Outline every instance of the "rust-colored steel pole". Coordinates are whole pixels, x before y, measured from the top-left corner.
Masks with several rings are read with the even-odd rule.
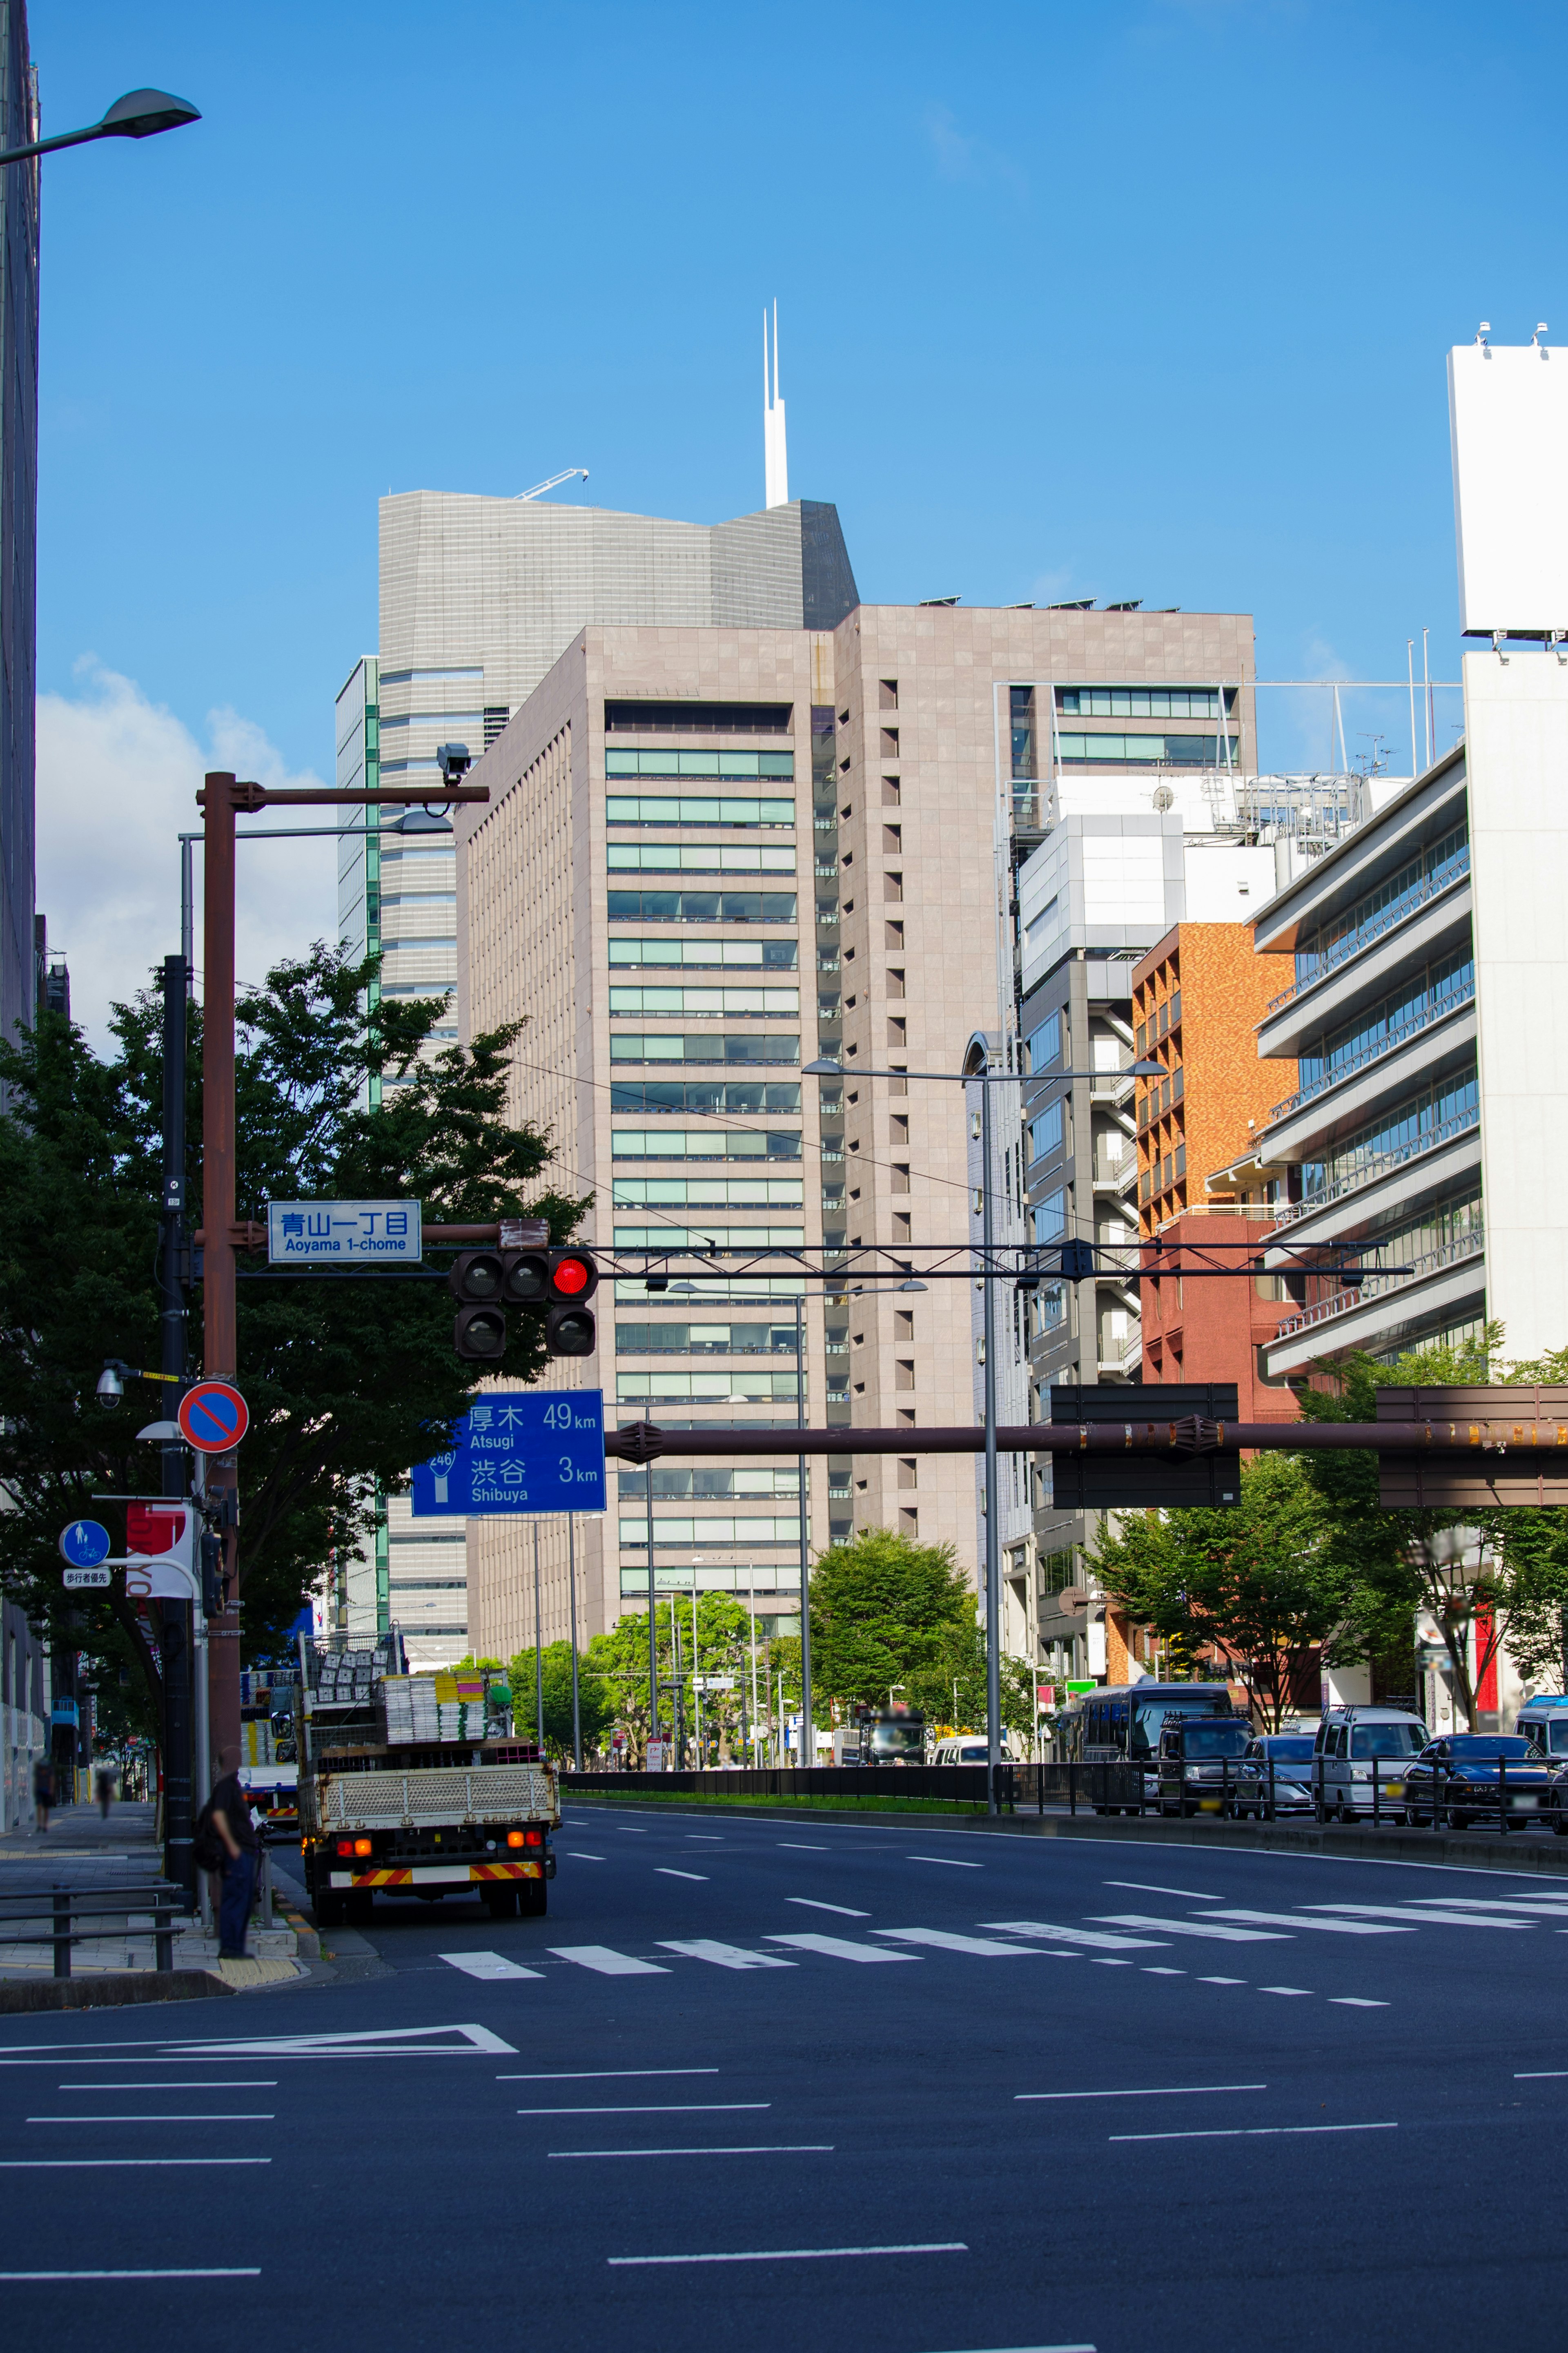
[[[1535,1436],[1521,1439],[1517,1426],[1489,1422],[1387,1421],[1366,1424],[1293,1422],[1218,1423],[1196,1426],[1145,1419],[1133,1422],[999,1426],[996,1435],[998,1451],[1187,1456],[1223,1449],[1243,1451],[1419,1452],[1473,1465],[1477,1452],[1503,1451],[1531,1465],[1550,1461],[1560,1470],[1568,1455],[1568,1423],[1542,1422],[1530,1426]],[[606,1454],[639,1462],[667,1456],[830,1454],[870,1452],[983,1452],[987,1440],[981,1425],[895,1429],[839,1426],[817,1429],[720,1427],[687,1430],[643,1423],[626,1425],[605,1434]]]
[[[232,772],[208,773],[201,798],[205,812],[203,1088],[203,1373],[208,1377],[236,1380],[237,1370],[236,1253],[230,1232],[236,1215],[237,1128],[235,1069],[236,816],[237,807],[249,806],[256,787],[240,786]],[[236,1535],[228,1538],[229,1604],[208,1622],[208,1715],[211,1757],[199,1761],[204,1788],[210,1787],[225,1748],[240,1745],[240,1621]],[[206,1474],[208,1495],[237,1487],[237,1453],[208,1458]]]

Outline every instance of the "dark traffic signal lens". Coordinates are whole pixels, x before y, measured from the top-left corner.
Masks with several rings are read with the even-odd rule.
[[[475,1303],[497,1300],[502,1296],[506,1270],[504,1260],[499,1252],[480,1250],[460,1253],[454,1261],[448,1276],[449,1290],[459,1302]]]
[[[521,1305],[543,1304],[550,1294],[550,1260],[546,1253],[531,1251],[507,1255],[503,1294],[508,1302]]]
[[[504,1312],[496,1307],[475,1306],[460,1309],[455,1320],[454,1345],[458,1356],[465,1361],[491,1362],[500,1360],[504,1355],[506,1344],[506,1323]]]
[[[593,1354],[596,1344],[595,1320],[592,1311],[577,1306],[557,1305],[550,1309],[546,1335],[548,1354],[560,1356],[584,1356]]]

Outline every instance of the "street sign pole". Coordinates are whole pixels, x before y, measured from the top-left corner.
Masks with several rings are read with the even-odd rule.
[[[160,1284],[160,1370],[182,1382],[186,1367],[185,1298],[180,1272],[187,1206],[185,1113],[188,969],[184,954],[165,957],[163,968],[163,1177]],[[194,1605],[166,1599],[159,1604],[162,1625],[163,1725],[165,1876],[173,1883],[194,1892],[193,1823],[197,1804],[205,1799],[205,1778],[193,1750],[193,1678],[196,1666]],[[187,1493],[186,1450],[176,1440],[162,1446],[162,1493],[172,1498],[184,1498]]]

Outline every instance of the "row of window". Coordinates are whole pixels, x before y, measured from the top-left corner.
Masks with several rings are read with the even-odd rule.
[[[606,780],[637,777],[793,780],[795,771],[793,753],[774,751],[751,752],[729,750],[634,750],[605,748],[605,764]]]
[[[765,1113],[800,1113],[802,1092],[799,1082],[616,1082],[611,1085],[611,1112],[637,1113],[680,1113],[719,1116]]]
[[[732,968],[792,972],[798,967],[798,947],[795,939],[639,938],[613,937],[608,941],[607,961],[612,970],[678,967],[699,969]]]
[[[793,892],[661,892],[612,890],[607,894],[608,921],[648,921],[670,923],[795,923],[796,917],[796,898]]]
[[[1473,1069],[1426,1089],[1415,1097],[1385,1112],[1338,1145],[1325,1162],[1302,1164],[1303,1194],[1310,1195],[1334,1185],[1392,1155],[1415,1150],[1479,1119],[1479,1080]]]
[[[1331,965],[1353,953],[1361,934],[1375,936],[1468,871],[1469,860],[1468,824],[1462,821],[1436,842],[1416,855],[1296,947],[1295,963],[1297,986],[1304,985]]]
[[[740,1065],[773,1064],[799,1065],[799,1036],[773,1033],[763,1035],[709,1033],[626,1033],[611,1036],[610,1061],[637,1064],[687,1063]]]
[[[738,1467],[654,1468],[651,1472],[655,1501],[774,1497],[798,1497],[800,1474],[796,1466],[774,1468],[746,1465]],[[617,1491],[623,1503],[634,1498],[647,1499],[650,1472],[646,1470],[620,1472]],[[837,1493],[830,1471],[829,1493]]]
[[[713,1249],[796,1249],[804,1247],[805,1238],[804,1225],[773,1223],[731,1226],[707,1220],[700,1229],[690,1228],[667,1219],[654,1225],[616,1224],[613,1238],[616,1248],[672,1253]]]
[[[1221,690],[1209,688],[1090,686],[1056,689],[1056,706],[1059,714],[1073,716],[1218,718],[1221,714]],[[1236,710],[1237,690],[1225,690],[1225,708],[1228,712]]]
[[[627,796],[612,794],[606,797],[606,822],[613,825],[674,827],[686,825],[779,828],[795,827],[795,805],[793,799],[703,797]]]
[[[679,1322],[632,1323],[616,1320],[615,1350],[620,1355],[679,1354],[736,1355],[795,1355],[796,1328],[793,1321],[785,1324],[729,1322],[699,1324]]]
[[[612,1184],[613,1205],[617,1208],[646,1207],[804,1207],[804,1179],[800,1177],[703,1177],[652,1178],[615,1177]]]
[[[609,872],[731,872],[752,874],[795,872],[795,850],[790,846],[729,843],[682,844],[679,843],[609,842],[606,847],[606,863]]]
[[[614,1159],[800,1159],[803,1141],[797,1132],[709,1129],[690,1130],[660,1128],[653,1130],[612,1130],[612,1155]]]
[[[612,1017],[686,1015],[710,1018],[787,1017],[799,1018],[801,995],[797,987],[611,987],[608,1009]]]
[[[1468,946],[1421,970],[1404,987],[1301,1052],[1299,1060],[1300,1091],[1303,1096],[1365,1061],[1424,1027],[1432,1018],[1473,997],[1475,987],[1473,956]]]
[[[1203,767],[1235,766],[1239,755],[1239,739],[1234,736],[1149,734],[1079,733],[1058,733],[1057,755],[1061,765],[1152,765]]]
[[[800,1536],[799,1513],[792,1516],[753,1516],[676,1519],[656,1514],[654,1524],[654,1547],[748,1544],[798,1546]],[[623,1516],[618,1526],[621,1548],[647,1550],[647,1520]]]
[[[797,1372],[776,1371],[740,1366],[712,1372],[624,1371],[617,1374],[616,1395],[617,1403],[646,1403],[666,1399],[721,1404],[734,1401],[747,1404],[797,1400]]]

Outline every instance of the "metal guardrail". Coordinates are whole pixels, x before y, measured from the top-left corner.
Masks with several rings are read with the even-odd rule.
[[[602,1789],[625,1793],[632,1789],[736,1797],[888,1796],[927,1797],[987,1802],[987,1767],[983,1765],[921,1765],[898,1766],[739,1767],[658,1772],[606,1771],[561,1774],[562,1789]],[[1000,1767],[997,1799],[1009,1812],[1014,1807],[1012,1778],[1024,1768],[1011,1764]]]
[[[188,1921],[195,1917],[187,1891],[174,1883],[160,1879],[124,1888],[50,1886],[42,1888],[4,1890],[0,1896],[0,1946],[52,1946],[54,1978],[71,1978],[71,1947],[78,1943],[100,1941],[113,1921],[124,1921],[126,1936],[146,1935],[147,1929],[132,1925],[136,1917],[151,1915],[156,1968],[163,1972],[172,1969],[175,1919]],[[94,1926],[73,1926],[73,1921],[98,1921]],[[25,1933],[23,1925],[32,1922],[38,1926]]]

